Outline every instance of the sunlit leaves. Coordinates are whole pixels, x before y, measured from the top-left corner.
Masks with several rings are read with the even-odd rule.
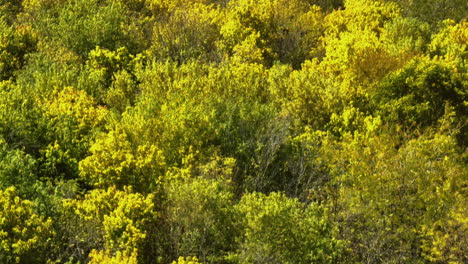
[[[118,264],[122,263],[131,264],[136,264],[138,263],[137,256],[137,252],[135,251],[128,255],[125,254],[120,251],[117,251],[113,257],[111,252],[107,251],[102,251],[92,250],[90,254],[89,255],[90,261],[87,263],[94,264]]]
[[[39,215],[35,211],[35,204],[28,200],[24,200],[17,196],[16,190],[13,186],[4,190],[0,190],[0,206],[2,209],[0,212],[0,260],[4,263],[23,263],[44,260],[46,255],[48,245],[53,237],[54,232],[52,229],[52,220]]]
[[[466,159],[467,133],[467,43],[466,5],[463,1],[349,0],[189,0],[7,0],[0,3],[0,209],[0,262],[12,263],[392,263],[467,263]]]
[[[90,149],[91,155],[80,162],[80,175],[91,184],[98,187],[106,187],[114,185],[121,187],[125,185],[131,185],[140,190],[144,190],[148,188],[154,188],[158,182],[158,177],[164,163],[164,158],[160,150],[154,145],[148,145],[132,146],[125,132],[121,130],[111,131],[107,134],[100,136]]]
[[[443,24],[439,33],[435,34],[430,45],[430,51],[435,55],[443,56],[447,59],[453,60],[458,58],[466,60],[468,56],[468,49],[467,45],[468,39],[468,22],[453,23],[455,22],[452,20],[445,20]]]
[[[103,190],[95,190],[86,195],[83,200],[73,199],[64,200],[63,203],[65,213],[64,217],[68,217],[72,220],[76,220],[75,225],[68,230],[72,244],[67,246],[83,247],[84,252],[94,249],[105,250],[101,252],[92,251],[90,257],[94,262],[100,259],[108,261],[114,261],[117,259],[127,259],[135,261],[136,255],[143,242],[146,237],[145,224],[154,220],[157,216],[154,210],[153,195],[145,196],[137,193],[133,193],[132,189],[127,187],[120,191],[113,187]]]
[[[179,257],[177,261],[173,261],[172,264],[199,264],[197,257]]]
[[[42,109],[47,120],[50,133],[48,136],[52,142],[43,151],[45,158],[44,169],[49,171],[52,175],[56,174],[67,173],[72,175],[61,175],[64,176],[77,176],[77,164],[79,160],[83,158],[89,147],[89,142],[93,137],[93,132],[97,127],[102,126],[104,119],[107,114],[107,110],[97,106],[93,99],[87,95],[84,91],[80,91],[71,87],[67,87],[60,91],[56,91],[51,99],[45,101],[40,103]]]
[[[62,90],[56,92],[52,99],[50,99],[43,103],[42,106],[45,110],[44,115],[49,118],[59,121],[61,119],[74,118],[76,123],[78,132],[95,127],[102,123],[107,113],[107,109],[96,105],[95,101],[83,91],[77,90],[71,87],[67,87]]]

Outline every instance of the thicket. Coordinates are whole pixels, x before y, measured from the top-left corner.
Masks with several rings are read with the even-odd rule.
[[[468,263],[468,46],[467,0],[71,0],[0,0],[0,263],[180,263]]]

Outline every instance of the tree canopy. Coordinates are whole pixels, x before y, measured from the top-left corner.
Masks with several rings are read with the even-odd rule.
[[[468,263],[468,4],[460,0],[189,0],[0,0],[0,263],[110,263],[237,263],[241,264],[286,263]]]

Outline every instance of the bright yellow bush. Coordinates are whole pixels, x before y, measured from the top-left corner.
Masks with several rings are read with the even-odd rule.
[[[198,261],[197,257],[179,257],[177,261],[173,261],[172,264],[202,264]]]
[[[24,200],[17,196],[15,187],[11,187],[0,191],[0,263],[29,263],[32,261],[44,260],[48,246],[54,235],[52,228],[52,220],[39,215],[35,212],[35,204],[28,200]]]
[[[64,89],[55,91],[54,95],[51,98],[40,103],[45,112],[44,115],[49,118],[60,122],[61,119],[72,118],[76,120],[79,130],[88,129],[96,126],[102,123],[108,112],[105,108],[96,104],[95,100],[84,91],[76,89],[72,87],[65,87]]]
[[[119,251],[117,251],[112,257],[112,254],[108,251],[102,251],[92,250],[90,254],[89,255],[90,261],[87,263],[92,264],[138,264],[137,255],[137,251],[133,251],[130,255],[126,255]]]
[[[157,183],[161,168],[164,166],[164,159],[160,150],[154,145],[148,145],[132,146],[125,131],[119,130],[115,130],[103,135],[91,146],[90,151],[92,155],[81,161],[79,165],[80,169],[80,175],[92,184],[99,187],[106,187],[114,185],[121,187],[125,185],[131,185],[138,188],[153,186]]]
[[[96,189],[85,195],[84,199],[80,200],[76,199],[68,199],[63,201],[63,206],[65,210],[72,217],[78,218],[84,229],[87,226],[97,226],[102,233],[92,234],[85,234],[90,231],[95,232],[92,230],[78,230],[77,235],[81,235],[89,237],[94,236],[96,241],[104,241],[97,249],[103,249],[107,251],[103,252],[95,252],[90,255],[97,259],[106,257],[115,258],[123,257],[132,259],[136,257],[136,253],[141,246],[147,235],[145,228],[147,223],[154,221],[157,214],[154,210],[154,197],[152,194],[145,196],[138,193],[134,193],[130,187],[125,187],[122,191],[118,190],[113,186],[105,190]],[[115,254],[110,252],[120,252]]]

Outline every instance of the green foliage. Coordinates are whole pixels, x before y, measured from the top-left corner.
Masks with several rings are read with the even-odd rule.
[[[352,253],[348,262],[356,258],[365,261],[381,260],[385,262],[403,261],[416,262],[422,246],[425,242],[424,238],[427,227],[450,219],[451,214],[458,211],[458,202],[463,203],[463,186],[457,185],[466,180],[466,169],[458,158],[456,144],[453,137],[441,134],[431,137],[424,136],[409,141],[398,149],[395,148],[396,141],[388,136],[372,136],[364,137],[360,135],[350,136],[341,143],[341,148],[331,156],[339,162],[333,165],[333,171],[340,187],[339,191],[338,206],[344,209],[337,214],[343,221],[344,238],[351,241]],[[459,248],[455,247],[448,254],[458,252]],[[364,234],[355,230],[368,230]]]
[[[167,19],[155,23],[153,30],[152,45],[149,50],[150,56],[160,60],[169,60],[181,63],[187,62],[191,59],[199,59],[203,61],[219,61],[217,51],[216,42],[219,37],[219,26],[222,13],[212,5],[194,4],[183,8],[175,8]]]
[[[42,120],[40,111],[37,107],[36,101],[31,91],[24,90],[19,86],[10,81],[5,81],[0,83],[0,136],[13,148],[24,148],[28,151],[33,151],[37,149],[37,142],[41,135],[41,129],[40,124]]]
[[[233,208],[233,195],[230,189],[230,179],[234,162],[230,159],[224,160],[216,160],[211,163],[201,167],[201,176],[196,176],[192,178],[188,175],[173,175],[181,178],[170,183],[167,189],[167,194],[166,217],[169,227],[169,240],[174,256],[187,255],[194,255],[199,257],[202,262],[207,263],[222,263],[227,253],[235,248],[235,239],[238,235],[238,231],[236,225],[236,214]]]
[[[387,46],[390,52],[402,55],[411,56],[427,51],[427,45],[430,43],[431,33],[429,25],[413,18],[400,17],[395,19],[394,19],[385,24],[381,39],[382,39]]]
[[[463,0],[453,0],[449,1],[437,0],[432,0],[428,1],[422,0],[392,0],[392,2],[398,3],[402,8],[405,15],[418,18],[418,19],[429,23],[435,26],[441,21],[447,19],[452,19],[458,21],[466,19],[466,15],[468,11],[468,7]]]
[[[269,0],[261,1],[238,0],[234,1],[230,1],[228,7],[228,19],[221,27],[222,40],[221,44],[228,52],[238,56],[248,55],[248,51],[257,53],[256,60],[271,66],[274,61],[279,60],[284,63],[288,63],[298,68],[303,61],[311,57],[311,50],[318,46],[318,39],[323,29],[322,22],[322,15],[318,6],[312,6],[306,1],[297,0],[293,1],[273,1]]]
[[[237,208],[245,217],[243,221],[245,238],[237,255],[240,263],[333,263],[334,259],[339,256],[341,242],[333,238],[333,229],[321,208],[315,204],[311,204],[306,207],[295,199],[291,199],[280,193],[272,193],[268,196],[260,193],[254,193],[243,196]]]
[[[3,0],[1,1],[0,2],[0,14],[1,14],[7,18],[7,21],[11,23],[11,22],[15,21],[16,17],[17,14],[21,11],[22,5],[22,1],[16,0]]]
[[[185,64],[178,67],[173,63],[155,63],[147,71],[140,73],[142,93],[136,106],[123,121],[131,120],[131,129],[141,131],[137,137],[159,143],[169,166],[180,165],[184,153],[188,153],[190,148],[199,160],[211,156],[215,151],[219,150],[223,156],[235,157],[240,168],[250,174],[259,161],[254,155],[262,146],[268,138],[262,134],[267,131],[270,122],[276,114],[276,108],[267,103],[268,98],[266,69],[262,66],[257,64],[238,64],[215,67],[199,65],[192,63]],[[146,118],[135,125],[138,115]],[[244,182],[238,181],[241,186]]]
[[[454,107],[460,114],[464,114],[466,110],[464,104],[466,100],[466,86],[463,82],[462,77],[456,73],[456,68],[449,64],[442,61],[436,60],[419,59],[411,62],[406,66],[386,78],[376,92],[376,105],[382,109],[382,115],[394,122],[401,123],[407,125],[430,125],[443,116],[445,109],[445,104]]]
[[[88,0],[86,1],[66,1],[62,4],[53,4],[50,6],[41,2],[37,5],[32,4],[33,9],[29,15],[36,17],[35,24],[40,34],[49,39],[54,45],[63,46],[81,56],[86,57],[87,53],[97,46],[99,46],[114,50],[122,46],[125,46],[134,52],[140,50],[143,44],[138,42],[143,34],[139,25],[139,21],[129,21],[128,11],[123,4],[113,0],[111,4],[107,4],[94,0]]]
[[[330,91],[329,87],[330,81],[321,69],[318,60],[306,61],[303,65],[302,69],[297,71],[291,71],[290,67],[280,66],[272,67],[269,71],[269,88],[274,104],[291,116],[295,123],[294,125],[300,127],[304,125],[318,127],[324,126],[328,121],[332,112],[337,110],[332,108],[338,107],[338,99],[336,95],[336,91]]]
[[[328,201],[332,194],[328,192],[333,181],[327,168],[326,153],[321,146],[326,145],[329,137],[328,133],[321,131],[314,131],[306,127],[305,132],[295,137],[291,138],[288,144],[288,155],[290,155],[283,164],[284,169],[283,173],[285,174],[282,179],[283,184],[288,184],[284,188],[288,195],[298,198],[303,201],[311,200],[319,203]]]
[[[16,192],[26,197],[33,197],[33,186],[38,178],[35,172],[37,168],[36,160],[29,155],[18,149],[8,149],[8,144],[4,140],[0,138],[0,189],[5,189],[12,186],[16,187]]]
[[[1,12],[0,15],[0,81],[9,79],[13,77],[16,71],[17,71],[24,65],[24,55],[35,50],[37,39],[30,26],[26,25],[21,25],[16,28],[8,24],[5,18]]]

